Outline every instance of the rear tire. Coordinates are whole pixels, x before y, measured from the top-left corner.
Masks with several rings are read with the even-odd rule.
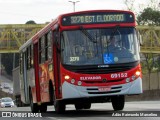
[[[55,98],[54,95],[54,91],[53,87],[52,82],[49,82],[49,90],[50,100],[50,104],[53,105],[54,103]]]
[[[33,97],[31,91],[30,92],[30,102],[31,112],[34,113],[38,113],[39,111],[39,105],[38,107],[37,103],[33,103]]]
[[[85,103],[84,105],[84,109],[90,109],[91,107],[91,103]]]
[[[125,102],[125,96],[123,95],[119,95],[121,96],[115,96],[111,97],[111,100],[113,108],[115,111],[122,110],[123,110]]]
[[[56,100],[54,104],[55,110],[56,112],[60,114],[60,113],[64,113],[65,111],[66,106],[65,105],[63,102],[64,101],[61,101],[57,100],[57,102]]]

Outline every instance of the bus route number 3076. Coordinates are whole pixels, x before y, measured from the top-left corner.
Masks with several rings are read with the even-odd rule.
[[[115,74],[111,74],[111,78],[124,78],[128,77],[128,74],[126,73],[113,73]]]

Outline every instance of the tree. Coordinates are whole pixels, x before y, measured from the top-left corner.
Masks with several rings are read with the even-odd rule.
[[[128,10],[133,11],[134,11],[134,6],[135,0],[124,0],[125,5],[126,5]]]
[[[26,24],[36,24],[36,22],[32,20],[30,20],[25,23]]]
[[[156,26],[160,26],[160,11],[159,6],[160,8],[160,2],[159,4],[158,0],[150,0],[150,2],[147,6],[147,7],[143,9],[140,13],[139,15],[138,13],[137,20],[138,25],[145,25]]]
[[[153,9],[153,8],[148,7],[144,9],[143,12],[142,12],[138,15],[137,20],[138,25],[151,25],[154,26],[152,25],[159,26],[160,26],[160,11],[158,10]]]
[[[137,14],[137,21],[138,25],[145,25],[156,26],[160,26],[160,11],[159,6],[160,8],[158,0],[150,0],[150,2],[144,9],[144,6],[141,6],[140,10],[143,10]],[[143,54],[143,55],[145,59],[145,61],[143,61],[142,67],[146,68],[149,76],[149,90],[150,88],[151,82],[150,77],[151,73],[156,65],[156,67],[158,67],[156,63],[156,59],[154,59],[158,56],[157,55],[152,53],[147,53]],[[126,4],[128,10],[134,11],[134,4],[135,0],[125,0],[125,4]]]
[[[149,79],[149,91],[151,87],[150,88],[151,82],[151,73],[155,65],[156,65],[155,60],[155,54],[151,53],[145,53],[143,54],[145,58],[145,63],[144,64],[148,71]]]

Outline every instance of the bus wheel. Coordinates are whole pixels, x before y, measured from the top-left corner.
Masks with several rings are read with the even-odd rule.
[[[80,110],[83,109],[83,105],[79,103],[76,103],[75,106],[76,110]]]
[[[40,112],[43,113],[45,113],[47,110],[47,104],[41,104],[40,108]]]
[[[39,112],[39,106],[35,103],[33,103],[33,99],[31,91],[30,92],[30,103],[31,111],[32,113],[36,113]]]
[[[55,104],[54,103],[55,98],[54,97],[54,91],[53,87],[52,82],[49,82],[49,89],[50,101],[51,105]]]
[[[125,98],[124,95],[119,95],[121,96],[112,96],[111,99],[112,104],[113,108],[115,111],[119,110],[123,110],[125,102]]]
[[[55,111],[58,113],[64,113],[65,111],[65,107],[66,107],[64,103],[62,101],[58,101],[58,100],[54,102]]]
[[[84,105],[84,109],[90,109],[91,107],[91,103],[85,103]]]

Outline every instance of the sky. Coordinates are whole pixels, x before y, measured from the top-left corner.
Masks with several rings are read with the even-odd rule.
[[[77,1],[75,0],[0,0],[0,24],[24,24],[28,21],[30,20],[34,20],[37,24],[41,24],[52,21],[54,19],[59,15],[62,14],[66,13],[73,12],[73,4],[70,2],[68,1]],[[127,8],[125,4],[124,5],[124,0],[77,0],[80,1],[75,4],[76,11],[92,10],[106,9],[115,9],[126,10]],[[135,0],[134,9],[137,10],[141,9],[143,7],[147,6],[150,0]]]

